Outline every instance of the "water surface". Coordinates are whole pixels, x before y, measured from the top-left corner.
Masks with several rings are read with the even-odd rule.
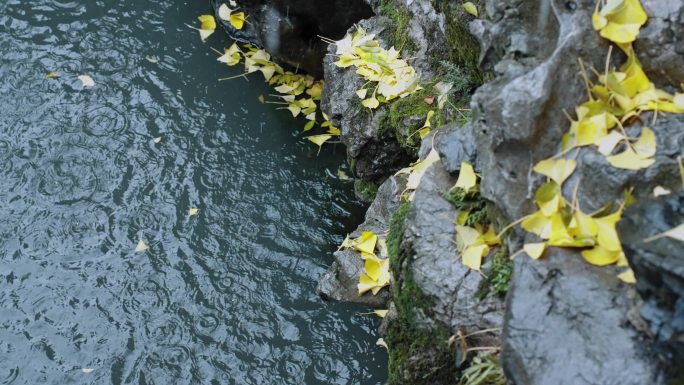
[[[220,64],[209,47],[222,48],[230,43],[219,31],[203,45],[195,32],[183,26],[210,9],[205,1],[131,1],[0,0],[0,304],[0,384],[381,384],[385,378],[386,353],[376,345],[376,320],[347,305],[323,303],[315,294],[316,281],[331,261],[330,252],[362,217],[362,206],[353,200],[350,183],[335,179],[343,154],[343,148],[329,148],[316,157],[316,148],[296,134],[303,123],[256,101],[259,95],[270,92],[259,77],[220,83],[216,79],[238,73]],[[88,73],[96,82],[95,87],[84,89],[76,76]],[[144,254],[132,251],[140,237],[151,247]],[[59,79],[44,78],[51,71],[60,73]],[[198,207],[199,215],[189,218],[187,211]],[[159,63],[150,63],[145,57],[156,56]]]

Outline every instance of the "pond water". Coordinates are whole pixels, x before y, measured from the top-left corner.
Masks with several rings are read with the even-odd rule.
[[[231,43],[219,30],[204,43],[184,23],[197,25],[196,16],[210,11],[207,1],[136,1],[0,0],[0,255],[0,384],[381,384],[386,378],[386,351],[375,345],[378,320],[349,305],[324,303],[315,293],[316,281],[332,260],[330,253],[362,218],[363,206],[354,200],[351,185],[334,177],[342,166],[343,148],[330,146],[320,153],[298,133],[304,123],[256,100],[270,91],[258,76],[219,83],[216,79],[239,73],[218,63],[210,46],[220,49]],[[96,86],[84,89],[76,76],[90,74]],[[148,244],[149,251],[133,252],[140,238]],[[187,215],[193,206],[199,209],[198,216]],[[46,78],[54,70],[60,77]]]

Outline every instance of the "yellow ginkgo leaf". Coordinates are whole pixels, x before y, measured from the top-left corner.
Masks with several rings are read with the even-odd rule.
[[[362,105],[370,109],[374,109],[378,107],[379,106],[379,102],[375,97],[372,97],[365,99],[362,101]]]
[[[190,208],[188,211],[188,215],[190,216],[194,216],[197,215],[199,210],[196,208]]]
[[[406,188],[408,190],[416,190],[423,176],[429,167],[434,163],[440,159],[439,155],[436,150],[432,149],[428,154],[423,160],[418,162],[410,168],[410,173],[407,181]]]
[[[202,41],[206,40],[209,36],[213,34],[216,28],[216,23],[213,15],[200,15],[197,19],[201,22],[201,26],[198,30]]]
[[[49,72],[48,74],[47,72],[46,78],[56,78],[60,77],[60,74],[56,72]]]
[[[461,252],[466,248],[473,245],[478,244],[484,244],[483,240],[481,238],[481,232],[474,228],[468,226],[456,225],[456,241],[458,250]]]
[[[681,110],[684,110],[684,93],[676,93],[673,98],[673,102],[676,107]]]
[[[365,99],[368,90],[366,89],[360,89],[356,91],[356,95],[361,99]]]
[[[642,158],[649,158],[655,155],[656,151],[656,140],[655,133],[649,127],[644,127],[641,135],[638,139],[634,144],[634,149],[637,154]]]
[[[367,232],[362,232],[361,236],[357,240],[353,247],[357,250],[364,253],[373,254],[375,253],[375,249],[378,239],[377,235],[369,231],[365,231]]]
[[[463,8],[470,14],[476,17],[478,17],[478,12],[477,8],[475,4],[469,1],[463,4]]]
[[[636,36],[638,35],[640,28],[640,24],[621,24],[610,22],[600,31],[600,35],[605,38],[616,43],[630,43],[636,40]]]
[[[314,143],[319,146],[319,153],[323,144],[334,136],[327,134],[323,134],[321,135],[315,135],[306,137],[306,139]]]
[[[387,344],[383,338],[380,338],[376,341],[376,345],[379,346],[383,347],[387,350],[389,350],[388,346]]]
[[[293,117],[297,117],[300,113],[302,108],[295,104],[290,104],[287,108],[292,114]]]
[[[140,239],[136,246],[135,251],[136,252],[142,252],[148,250],[148,247],[142,239]]]
[[[600,139],[596,144],[598,144],[598,150],[601,154],[605,156],[609,156],[615,148],[619,142],[626,139],[623,134],[615,130],[613,130],[607,135]]]
[[[573,173],[576,167],[576,161],[571,159],[547,159],[541,161],[534,166],[533,170],[536,172],[546,176],[557,183],[558,185],[562,185],[565,180]]]
[[[364,267],[367,275],[372,279],[376,281],[380,278],[383,262],[384,261],[377,258],[367,258],[364,263]]]
[[[542,211],[537,211],[524,219],[521,224],[521,227],[527,231],[540,237],[544,239],[548,239],[551,229],[552,224],[550,218],[544,215]]]
[[[474,270],[480,271],[482,259],[488,252],[490,248],[485,244],[477,245],[466,247],[462,254],[462,261],[464,265]]]
[[[564,205],[564,200],[561,195],[561,190],[559,185],[554,181],[550,181],[541,186],[535,193],[535,202],[540,208],[544,215],[549,216],[559,211]]]
[[[622,249],[621,243],[616,228],[616,224],[621,218],[622,210],[615,211],[617,212],[598,218],[594,218],[594,222],[597,226],[597,239],[599,246],[607,250],[620,252]]]
[[[541,242],[539,243],[530,243],[524,244],[523,248],[524,250],[530,258],[535,259],[535,260],[540,258],[544,252],[546,248],[546,244],[545,242]]]
[[[230,15],[229,20],[230,23],[235,29],[240,30],[243,28],[245,21],[245,14],[242,12],[235,12]]]
[[[371,290],[377,286],[377,281],[374,280],[367,275],[365,274],[361,274],[360,277],[358,285],[357,283],[357,288],[358,292],[360,295],[366,293],[366,292]]]
[[[461,188],[465,190],[469,190],[477,185],[477,176],[472,166],[469,162],[463,161],[460,167],[459,176],[456,183],[454,187]]]
[[[460,210],[457,216],[456,223],[457,224],[463,226],[466,222],[468,219],[470,212],[466,210]]]
[[[219,19],[226,21],[229,21],[230,16],[232,12],[232,10],[225,4],[221,4],[218,9],[218,13]]]
[[[487,231],[482,234],[481,239],[483,242],[489,246],[493,246],[498,245],[502,242],[501,241],[495,231],[493,226],[490,226],[487,230]]]
[[[645,159],[639,156],[631,147],[627,147],[623,152],[616,155],[606,157],[606,159],[612,166],[617,168],[633,170],[637,170],[650,167],[656,160],[652,158],[647,158]]]
[[[217,60],[230,66],[236,65],[240,62],[241,56],[241,52],[239,48],[235,42],[230,48],[224,50],[224,55],[220,56]]]
[[[200,29],[207,30],[215,30],[217,25],[213,15],[204,14],[206,15],[202,15],[198,16],[198,20],[200,21],[201,25],[200,24]]]
[[[383,318],[387,315],[388,311],[389,310],[383,310],[377,309],[379,310],[374,310],[374,315],[375,313],[378,317]]]
[[[589,263],[593,265],[600,266],[604,266],[613,264],[617,262],[619,258],[620,251],[616,251],[608,250],[600,246],[593,247],[595,248],[582,251],[582,255],[585,260]]]
[[[632,269],[630,268],[616,276],[622,281],[622,282],[630,284],[635,284],[636,282],[636,278],[634,273]]]
[[[668,237],[679,241],[684,242],[684,222],[676,227],[665,232],[655,235],[644,240],[644,242],[650,242],[659,239],[663,237]]]

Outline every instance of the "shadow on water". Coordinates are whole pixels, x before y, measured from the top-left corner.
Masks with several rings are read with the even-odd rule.
[[[322,302],[315,293],[316,281],[331,261],[330,252],[361,217],[364,208],[354,200],[351,185],[327,176],[336,174],[345,150],[331,147],[316,157],[316,148],[299,137],[300,122],[257,102],[257,96],[270,92],[258,77],[221,84],[215,79],[237,73],[217,63],[209,45],[219,49],[230,43],[217,32],[205,45],[184,23],[196,23],[196,16],[209,10],[204,2],[136,1],[119,2],[33,1],[10,0],[0,3],[0,202],[4,216],[0,223],[0,384],[379,384],[385,380],[386,352],[375,345],[375,319],[354,314],[361,309]],[[90,74],[97,84],[84,90],[76,76]],[[132,251],[140,237],[150,246],[146,253]],[[44,78],[51,70],[60,73],[59,79]],[[200,209],[197,216],[186,215],[191,206]],[[147,55],[159,57],[157,64],[146,60]]]

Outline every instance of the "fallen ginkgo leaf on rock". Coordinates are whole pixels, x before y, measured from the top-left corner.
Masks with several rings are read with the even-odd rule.
[[[465,3],[464,2],[463,7],[466,11],[467,12],[473,16],[478,17],[478,12],[477,8],[475,4],[469,1]]]
[[[188,215],[190,216],[194,216],[197,215],[199,210],[196,208],[190,208],[188,211]]]
[[[216,26],[216,22],[213,15],[201,15],[197,17],[201,24],[199,29],[197,29],[200,35],[202,41],[204,41],[215,32]]]
[[[636,282],[636,278],[634,273],[632,269],[630,268],[625,271],[621,273],[617,276],[621,281],[630,284],[635,284]]]
[[[386,310],[374,310],[374,314],[381,318],[383,318],[387,315],[388,311],[388,310],[384,309]]]
[[[525,253],[527,253],[530,258],[535,259],[535,260],[540,258],[543,254],[546,248],[546,243],[542,242],[538,243],[528,243],[523,246]]]
[[[477,186],[477,175],[474,170],[471,164],[465,161],[464,160],[461,164],[457,181],[454,187],[463,189],[467,191]]]

